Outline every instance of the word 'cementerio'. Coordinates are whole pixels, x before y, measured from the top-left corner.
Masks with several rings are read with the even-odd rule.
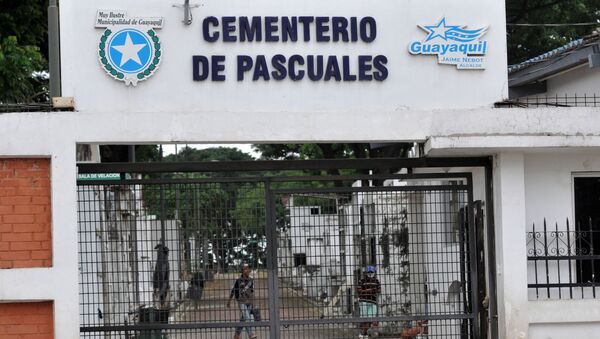
[[[267,16],[263,17],[259,16],[247,17],[224,16],[219,18],[212,16],[204,18],[202,25],[203,39],[208,42],[216,42],[220,40],[224,42],[243,42],[247,41],[254,42],[286,42],[307,41],[328,42],[355,42],[360,41],[369,43],[375,40],[377,33],[376,20],[372,17],[351,17],[293,16]]]

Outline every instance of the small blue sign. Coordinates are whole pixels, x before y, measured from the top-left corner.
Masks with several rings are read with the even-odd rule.
[[[466,29],[466,26],[448,25],[444,16],[437,24],[418,26],[428,34],[424,41],[414,41],[409,44],[409,52],[414,55],[436,55],[438,58],[438,63],[455,65],[459,69],[485,69],[485,56],[489,50],[488,42],[482,39],[489,28],[483,27],[475,29]]]

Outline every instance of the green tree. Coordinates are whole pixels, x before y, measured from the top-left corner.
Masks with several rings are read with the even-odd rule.
[[[176,161],[192,161],[196,162],[203,161],[232,161],[253,160],[253,157],[249,154],[242,151],[237,148],[227,147],[214,147],[203,149],[197,149],[186,146],[184,147],[175,154],[171,154],[165,157],[163,161],[171,162]]]
[[[48,0],[0,0],[0,40],[10,36],[15,36],[22,46],[36,46],[44,58],[48,58],[47,21],[47,16]]]
[[[129,162],[129,145],[101,145],[100,148],[101,162]],[[160,161],[160,153],[158,145],[135,145],[135,162],[155,162]]]
[[[382,145],[374,148],[372,144],[366,143],[317,143],[313,144],[257,144],[253,145],[254,150],[262,154],[261,159],[266,160],[296,160],[319,159],[356,159],[379,158],[399,158],[406,157],[413,144],[411,143],[397,143]],[[368,173],[368,170],[359,171],[336,169],[330,169],[326,171],[310,171],[316,175],[324,174],[331,175],[349,174],[360,173]],[[396,168],[388,169],[389,174],[400,170]],[[340,181],[334,184],[341,186]]]
[[[412,143],[396,143],[378,147],[373,147],[373,145],[368,143],[316,143],[312,144],[254,144],[253,149],[261,153],[261,158],[267,160],[296,160],[300,159],[304,160],[311,159],[350,159],[354,158],[359,159],[370,158],[393,157],[406,157],[408,150],[412,147]]]
[[[264,199],[264,191],[260,185],[232,182],[201,182],[202,179],[224,176],[239,176],[243,173],[174,173],[161,176],[162,178],[179,179],[199,179],[194,184],[144,185],[144,198],[146,207],[150,213],[166,219],[176,218],[181,221],[186,237],[196,242],[196,247],[201,253],[201,260],[191,265],[208,269],[216,262],[219,271],[225,270],[235,259],[239,259],[241,250],[234,250],[241,246],[247,254],[245,259],[257,263],[264,263],[264,250],[260,245],[264,235],[264,209],[258,210],[257,204]],[[252,156],[236,148],[222,147],[199,149],[184,147],[175,154],[168,155],[161,160],[165,162],[186,161],[219,161],[252,160]],[[258,226],[262,217],[262,226]]]
[[[513,64],[520,62],[544,53],[579,38],[592,33],[594,29],[600,28],[600,1],[596,0],[506,0],[507,17],[508,63]],[[530,26],[514,26],[509,24],[540,24],[573,23],[588,23],[597,22],[597,26],[560,26],[556,27]]]
[[[47,100],[47,87],[45,77],[40,73],[44,67],[44,62],[38,49],[35,46],[19,45],[16,36],[9,36],[0,41],[0,103],[23,103],[44,101]]]
[[[36,1],[0,0],[0,103],[19,103],[40,102],[49,100],[47,93],[48,89],[47,80],[47,13],[48,1]]]
[[[265,235],[266,206],[265,199],[265,191],[261,186],[251,183],[243,184],[237,189],[236,196],[235,205],[231,215],[236,221],[243,233]]]

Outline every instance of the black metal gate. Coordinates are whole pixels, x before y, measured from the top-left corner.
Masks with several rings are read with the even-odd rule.
[[[373,336],[396,338],[484,338],[488,315],[481,307],[485,293],[482,224],[474,200],[471,173],[321,176],[317,175],[290,176],[278,171],[249,177],[243,168],[259,171],[277,167],[270,163],[259,169],[250,163],[206,164],[99,164],[79,165],[79,172],[90,174],[78,180],[79,214],[80,312],[81,336],[85,338],[306,338],[351,338]],[[305,168],[333,167],[335,163],[304,163]],[[375,164],[358,161],[347,167],[360,169]],[[377,166],[398,167],[391,161]],[[95,174],[112,172],[114,176],[100,176]]]

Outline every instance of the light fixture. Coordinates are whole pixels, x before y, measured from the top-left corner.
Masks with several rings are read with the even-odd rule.
[[[184,4],[180,5],[181,4],[174,4],[173,7],[182,8],[183,8],[184,12],[184,16],[183,23],[186,25],[191,25],[192,21],[193,21],[193,17],[191,9],[196,8],[200,6],[199,4],[195,4],[191,5],[189,0],[184,0]]]

